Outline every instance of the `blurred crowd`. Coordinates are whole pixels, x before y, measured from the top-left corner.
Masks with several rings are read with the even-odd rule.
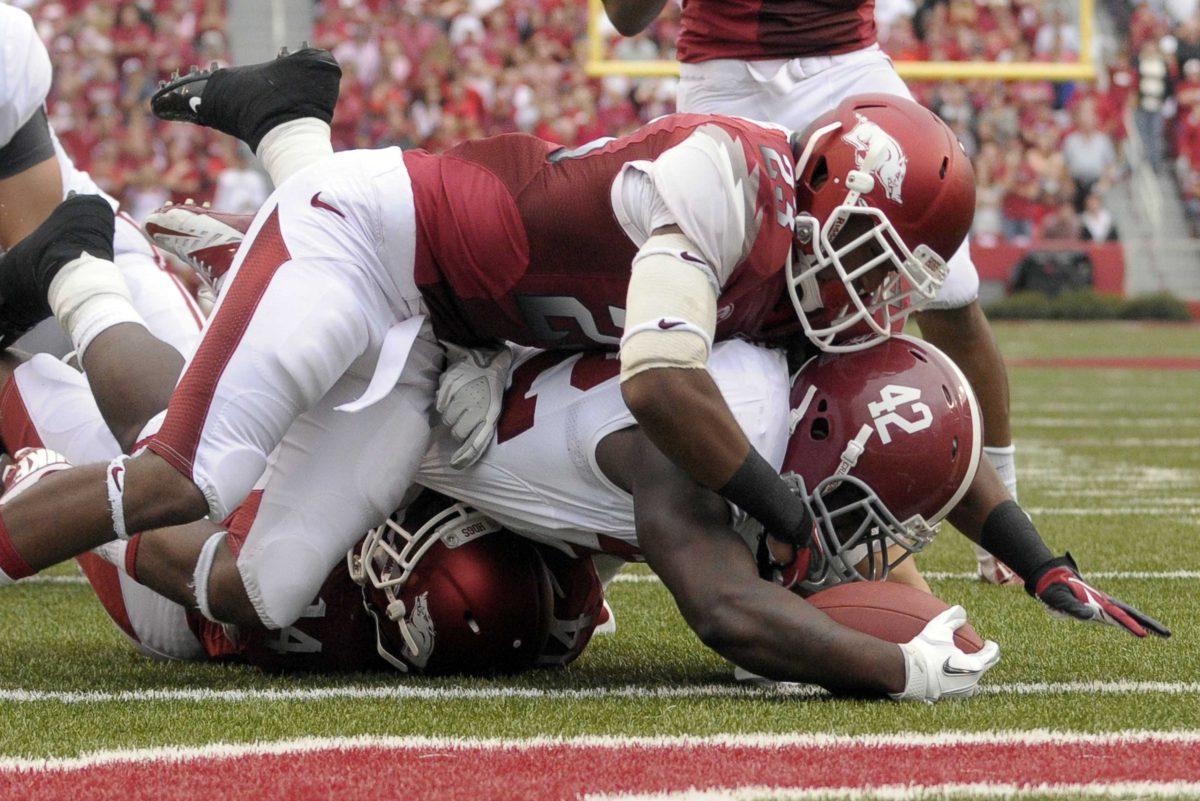
[[[673,109],[674,79],[587,78],[587,4],[581,0],[315,0],[314,42],[335,52],[345,72],[333,128],[337,148],[397,145],[439,149],[465,139],[520,129],[569,146],[625,131]],[[949,121],[975,161],[980,189],[974,233],[981,240],[1055,238],[1109,240],[1115,228],[1103,200],[1106,189],[1121,173],[1132,121],[1147,161],[1165,173],[1173,163],[1181,186],[1200,218],[1200,23],[1195,0],[1102,0],[1129,35],[1096,85],[982,81],[913,84],[917,97]],[[139,218],[165,199],[202,198],[230,211],[254,208],[267,186],[231,139],[189,126],[158,123],[149,116],[147,101],[158,80],[190,65],[228,62],[224,0],[127,0],[118,3],[83,0],[14,0],[32,13],[54,59],[56,79],[49,110],[54,127],[77,162]],[[1081,35],[1067,0],[876,0],[880,42],[896,59],[1034,61],[1065,61],[1077,59]],[[643,35],[625,40],[608,30],[608,56],[621,59],[672,59],[680,22],[674,3]]]

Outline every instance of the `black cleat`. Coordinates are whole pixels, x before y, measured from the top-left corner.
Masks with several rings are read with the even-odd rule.
[[[78,258],[84,251],[98,258],[112,260],[115,218],[113,209],[105,199],[97,195],[75,194],[60,204],[38,228],[8,251],[0,262],[0,346],[7,345],[52,314],[47,298],[50,283],[64,265]]]
[[[256,153],[263,136],[278,124],[311,116],[330,124],[339,94],[341,69],[331,53],[325,50],[308,47],[306,42],[298,52],[290,53],[284,47],[276,59],[258,64],[232,68],[219,68],[215,62],[206,70],[194,68],[185,76],[174,75],[170,81],[161,82],[151,101],[152,112],[161,120],[187,122],[215,129],[245,141]]]

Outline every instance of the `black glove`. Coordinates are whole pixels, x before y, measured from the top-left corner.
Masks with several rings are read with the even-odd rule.
[[[1157,621],[1125,603],[1090,585],[1081,576],[1074,560],[1069,553],[1044,562],[1025,582],[1026,591],[1044,603],[1052,613],[1072,617],[1080,620],[1098,622],[1122,628],[1139,637],[1146,637],[1148,632],[1164,638],[1171,635],[1171,631]]]

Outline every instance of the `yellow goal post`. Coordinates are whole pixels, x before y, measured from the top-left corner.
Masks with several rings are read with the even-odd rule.
[[[909,80],[998,80],[1015,81],[1032,80],[1075,81],[1092,80],[1097,76],[1092,54],[1093,47],[1095,0],[1078,0],[1079,16],[1079,57],[1077,61],[1053,63],[1035,62],[1003,62],[899,61],[894,64],[900,76]],[[633,60],[611,59],[606,57],[602,27],[605,16],[603,0],[589,0],[588,23],[589,58],[585,68],[590,76],[668,77],[679,75],[678,62],[669,60]]]

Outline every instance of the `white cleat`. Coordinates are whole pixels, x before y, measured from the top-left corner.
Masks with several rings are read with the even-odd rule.
[[[253,219],[253,215],[228,214],[214,211],[206,205],[198,206],[190,201],[177,205],[168,203],[149,215],[144,226],[146,233],[158,247],[175,256],[198,272],[208,284],[213,285],[228,271]]]
[[[3,501],[8,502],[49,474],[70,468],[71,465],[64,456],[50,449],[27,447],[15,451],[12,463],[4,467],[2,475],[3,491]]]

